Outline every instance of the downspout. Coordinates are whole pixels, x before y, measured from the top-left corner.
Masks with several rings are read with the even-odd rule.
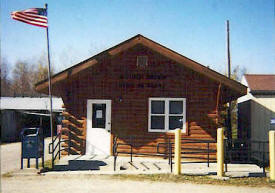
[[[219,109],[218,111],[219,107],[220,95],[221,86],[221,82],[220,81],[218,88],[217,96],[216,103],[216,116],[217,116],[216,120],[216,124],[220,123],[219,122]]]

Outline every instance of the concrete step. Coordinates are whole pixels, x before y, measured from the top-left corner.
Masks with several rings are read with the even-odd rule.
[[[169,169],[171,167],[167,164],[169,163],[161,162],[154,162],[138,161],[128,162],[130,161],[126,162],[118,163],[117,166],[118,170],[122,170],[139,171],[152,171],[150,172],[157,171],[165,171]]]

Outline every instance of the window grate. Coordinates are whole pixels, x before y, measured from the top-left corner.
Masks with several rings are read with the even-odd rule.
[[[142,68],[146,68],[144,67],[148,66],[148,57],[146,56],[137,56],[137,67]]]

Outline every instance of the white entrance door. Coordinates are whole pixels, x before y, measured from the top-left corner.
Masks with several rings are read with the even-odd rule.
[[[95,154],[100,155],[110,155],[111,145],[111,100],[88,100],[87,103],[87,126],[86,147],[86,154],[89,155]]]

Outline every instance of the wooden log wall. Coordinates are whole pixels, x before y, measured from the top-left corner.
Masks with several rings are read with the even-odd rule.
[[[85,146],[86,138],[86,120],[85,118],[81,119],[78,119],[74,116],[65,111],[61,114],[66,118],[62,121],[63,125],[61,138],[67,142],[62,143],[62,147],[66,150],[61,152],[64,155],[72,154],[73,155],[79,154],[81,155],[85,154],[85,150],[86,144]]]
[[[107,99],[112,100],[112,110],[111,131],[112,135],[123,136],[140,136],[140,144],[135,147],[135,151],[142,152],[155,152],[155,148],[147,146],[167,141],[168,137],[173,138],[173,134],[167,133],[158,133],[148,132],[148,102],[150,97],[175,98],[186,98],[186,115],[187,133],[183,135],[183,138],[201,139],[216,139],[216,130],[219,126],[218,121],[219,117],[218,113],[221,105],[221,100],[218,96],[222,96],[222,90],[220,83],[198,73],[141,45],[138,45],[130,49],[113,57],[107,56],[99,59],[99,63],[79,74],[73,77],[71,77],[59,86],[63,101],[66,107],[67,113],[64,114],[66,118],[65,124],[68,130],[74,134],[74,153],[85,154],[86,127],[85,118],[87,114],[87,99]],[[144,55],[148,56],[148,66],[141,68],[137,67],[137,56]],[[128,139],[119,138],[120,142],[127,143]],[[129,147],[126,146],[121,149],[129,152]],[[203,144],[193,144],[193,146],[199,146],[203,147]],[[191,146],[186,143],[186,147]]]

